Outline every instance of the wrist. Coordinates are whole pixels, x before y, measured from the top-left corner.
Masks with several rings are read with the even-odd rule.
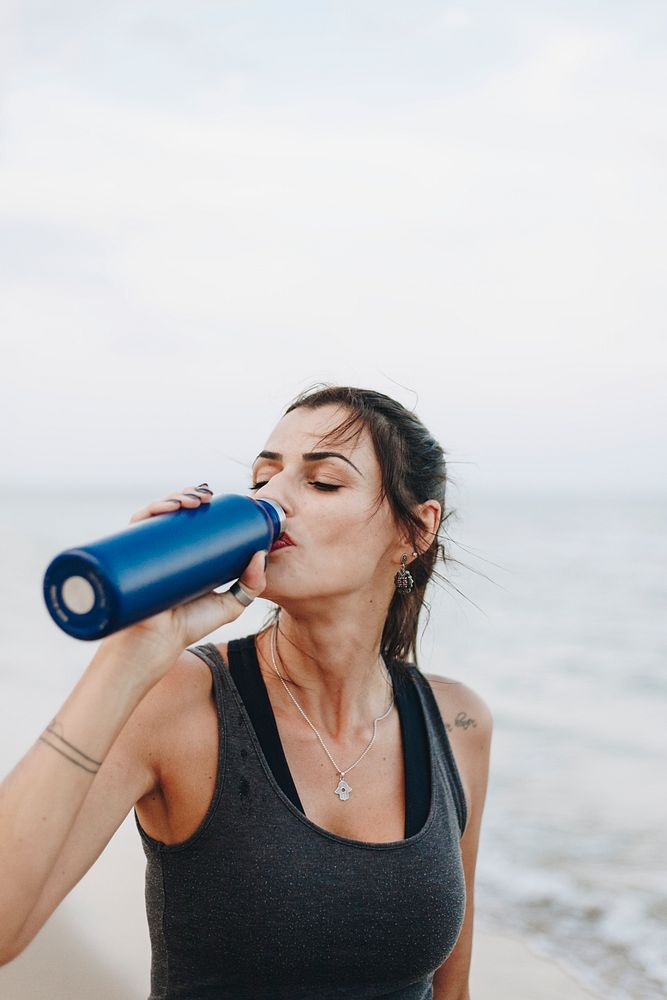
[[[178,658],[181,651],[177,645],[156,642],[151,639],[139,639],[124,630],[106,638],[102,641],[91,662],[90,668],[93,673],[107,677],[116,685],[126,691],[129,697],[142,697],[161,677],[165,675]]]

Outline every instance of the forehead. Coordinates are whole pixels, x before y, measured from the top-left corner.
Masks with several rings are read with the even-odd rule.
[[[300,456],[304,452],[313,451],[326,435],[348,417],[350,411],[343,407],[329,404],[315,409],[299,407],[282,417],[267,439],[264,449],[279,452],[287,455],[294,453]],[[355,456],[355,464],[362,460],[368,466],[378,463],[369,430],[364,426],[358,436],[355,428],[354,435],[348,430],[343,439],[338,435],[323,442],[327,450],[334,450],[350,457]]]

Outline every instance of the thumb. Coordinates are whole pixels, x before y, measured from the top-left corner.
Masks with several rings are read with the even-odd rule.
[[[242,575],[239,577],[238,582],[242,586],[244,591],[252,598],[258,597],[264,590],[267,582],[266,577],[266,567],[268,564],[268,553],[265,549],[256,552],[246,567]]]
[[[266,586],[265,564],[266,552],[260,551],[254,554],[235,586],[240,586],[250,600],[244,603],[229,589],[223,592],[213,591],[173,609],[184,647],[197,641],[224,625],[236,620],[242,613],[251,601],[262,593]]]

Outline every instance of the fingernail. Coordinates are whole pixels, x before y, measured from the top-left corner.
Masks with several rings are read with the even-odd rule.
[[[179,500],[175,499],[168,499],[162,502],[169,502],[178,504],[179,506],[183,503]]]
[[[198,484],[198,487],[207,487],[210,485],[206,482],[205,482]]]
[[[201,499],[196,494],[190,493],[184,493],[183,495],[193,498],[197,499]]]
[[[197,487],[196,490],[199,493],[204,493],[212,496],[213,495],[213,491],[199,487]]]

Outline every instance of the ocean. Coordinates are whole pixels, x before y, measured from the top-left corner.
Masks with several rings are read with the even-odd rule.
[[[431,668],[468,683],[484,697],[494,716],[491,774],[480,843],[476,887],[476,912],[479,925],[498,930],[516,929],[542,954],[559,959],[582,983],[609,1000],[655,1000],[667,996],[667,810],[665,779],[667,736],[667,497],[562,496],[468,497],[450,534],[466,548],[452,547],[453,554],[469,568],[454,580],[466,599],[439,601]]]
[[[482,495],[469,491],[452,498],[458,513],[449,523],[451,564],[439,568],[447,580],[430,591],[431,621],[420,629],[420,668],[463,681],[484,697],[494,717],[491,770],[479,851],[475,896],[475,925],[493,931],[517,931],[537,951],[562,963],[581,983],[608,1000],[657,1000],[667,995],[667,796],[665,786],[667,737],[667,496]],[[4,486],[0,502],[3,561],[0,678],[0,773],[6,774],[46,725],[87,665],[97,645],[71,639],[54,626],[44,606],[40,586],[46,565],[58,551],[120,530],[147,499],[144,493],[26,490]],[[123,879],[113,889],[130,927],[143,926],[143,885],[125,893]],[[269,607],[260,600],[216,640],[255,632]],[[147,936],[127,940],[127,968],[148,963]],[[85,939],[92,940],[84,911],[66,900],[62,905]],[[141,849],[129,819],[117,836],[131,838],[136,873],[142,864]],[[102,857],[82,882],[93,881]],[[113,963],[122,968],[125,956],[116,952]]]

